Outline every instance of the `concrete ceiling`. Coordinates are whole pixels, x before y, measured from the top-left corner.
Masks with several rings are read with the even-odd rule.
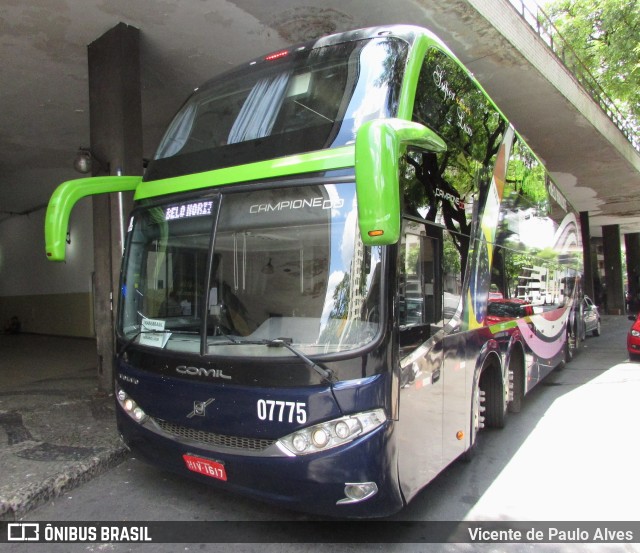
[[[475,1],[453,0],[325,0],[321,2],[300,0],[57,0],[0,0],[0,221],[9,214],[33,211],[46,203],[57,183],[80,176],[72,168],[77,148],[89,144],[87,45],[121,21],[141,29],[142,89],[144,140],[144,157],[151,157],[168,121],[192,89],[219,72],[255,56],[328,33],[360,27],[394,23],[418,24],[433,29],[468,66],[545,162],[579,210],[589,210],[597,224],[624,223],[625,231],[640,231],[640,195],[634,194],[640,184],[640,165],[620,154],[596,129],[589,126],[566,100],[556,98],[554,111],[549,111],[548,90],[550,86],[471,5]],[[617,186],[615,197],[622,202],[614,205],[612,183]]]

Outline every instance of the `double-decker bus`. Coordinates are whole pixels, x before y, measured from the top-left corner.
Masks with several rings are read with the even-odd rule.
[[[118,429],[127,445],[147,461],[214,485],[298,510],[344,517],[384,516],[399,510],[453,460],[471,455],[484,426],[503,427],[508,411],[519,411],[524,396],[554,368],[572,358],[580,334],[581,250],[579,226],[574,212],[541,163],[471,75],[437,37],[420,27],[388,26],[337,34],[261,57],[214,78],[191,94],[171,123],[143,177],[95,177],[62,183],[51,199],[46,221],[47,256],[62,261],[69,215],[74,203],[86,195],[135,190],[135,205],[128,227],[121,277],[114,377]],[[531,279],[532,266],[558,283],[545,302],[526,303],[521,290]]]

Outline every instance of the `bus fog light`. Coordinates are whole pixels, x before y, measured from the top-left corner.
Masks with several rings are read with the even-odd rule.
[[[356,503],[368,499],[373,496],[378,492],[378,488],[376,482],[365,482],[361,483],[346,483],[345,486],[344,491],[346,498],[339,500],[336,504],[341,504]]]

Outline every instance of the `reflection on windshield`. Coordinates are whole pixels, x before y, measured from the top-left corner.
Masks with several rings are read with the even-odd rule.
[[[186,351],[199,352],[200,314],[205,289],[207,258],[213,220],[217,207],[217,201],[208,200],[174,204],[142,210],[136,215],[130,227],[127,259],[123,271],[122,296],[120,320],[120,330],[128,340],[137,339],[141,344],[153,347],[177,348]]]
[[[216,347],[215,354],[224,349],[235,355],[243,354],[236,347],[222,348],[230,337],[241,337],[248,341],[286,339],[307,354],[327,353],[357,348],[371,341],[378,330],[377,312],[379,287],[374,275],[379,274],[380,252],[363,247],[357,228],[355,190],[352,185],[327,185],[281,190],[269,190],[224,197],[216,238],[208,303],[208,344]]]
[[[371,342],[377,333],[380,301],[381,249],[364,247],[359,235],[354,184],[340,184],[254,191],[247,193],[224,195],[221,200],[175,204],[139,210],[132,223],[123,280],[120,331],[124,338],[138,345],[199,354],[203,342],[202,329],[206,328],[206,352],[212,355],[239,356],[247,355],[274,356],[290,355],[286,348],[267,347],[267,342],[283,339],[305,354],[315,355],[355,349]],[[212,246],[211,231],[219,204],[219,217]]]

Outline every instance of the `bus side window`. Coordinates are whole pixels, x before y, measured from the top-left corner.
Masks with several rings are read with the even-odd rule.
[[[426,234],[424,225],[414,222],[406,221],[400,249],[398,292],[398,302],[400,333],[400,346],[406,351],[417,347],[431,336],[431,327],[442,317],[438,315],[442,308],[441,287],[436,278],[436,270],[439,265],[438,260],[437,241]]]

